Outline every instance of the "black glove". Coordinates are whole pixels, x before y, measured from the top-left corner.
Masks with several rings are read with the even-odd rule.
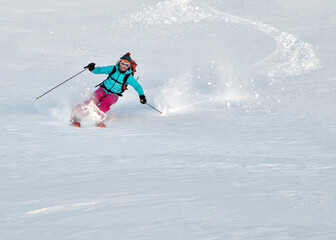
[[[85,67],[83,68],[87,68],[91,71],[95,69],[95,63],[91,63],[89,64]]]
[[[146,98],[145,95],[140,95],[139,98],[140,96],[140,101],[142,104],[146,104],[147,100],[146,102]]]

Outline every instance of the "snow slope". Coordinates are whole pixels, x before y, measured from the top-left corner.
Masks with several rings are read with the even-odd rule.
[[[0,83],[1,142],[0,161],[0,239],[248,239],[335,239],[336,210],[335,89],[335,45],[336,3],[331,0],[321,2],[300,0],[253,0],[249,1],[217,0],[116,1],[40,0],[1,0],[0,19],[1,66]],[[161,115],[139,102],[136,92],[131,88],[109,112],[110,119],[106,129],[96,129],[90,121],[84,122],[81,130],[68,125],[69,114],[72,107],[85,100],[105,77],[85,72],[38,100],[34,98],[80,71],[91,61],[100,66],[114,64],[127,50],[139,64],[137,73],[150,104],[165,112]]]

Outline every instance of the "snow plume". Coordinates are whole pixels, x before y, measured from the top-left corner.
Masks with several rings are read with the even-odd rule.
[[[194,109],[200,106],[217,103],[229,106],[233,103],[243,102],[247,104],[251,101],[255,100],[254,94],[249,94],[249,89],[253,88],[253,84],[249,82],[241,82],[239,74],[240,74],[238,69],[228,63],[223,65],[223,61],[214,61],[214,60],[196,69],[186,69],[186,71],[171,77],[164,85],[161,89],[160,94],[156,98],[156,104],[167,113],[168,112],[176,112]]]
[[[191,88],[192,84],[191,84],[193,76],[189,73],[185,73],[179,75],[175,77],[170,78],[168,82],[166,82],[160,93],[160,98],[157,102],[158,106],[163,109],[164,113],[171,112],[176,112],[184,110],[191,107],[195,102],[194,95],[198,93],[193,92]]]

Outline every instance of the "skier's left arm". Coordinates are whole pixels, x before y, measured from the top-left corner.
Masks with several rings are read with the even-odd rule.
[[[127,82],[126,83],[132,86],[137,92],[140,98],[140,102],[143,104],[147,103],[146,102],[146,98],[142,87],[135,78],[131,75],[127,80]]]

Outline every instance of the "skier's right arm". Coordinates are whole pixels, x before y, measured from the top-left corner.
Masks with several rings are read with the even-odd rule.
[[[84,68],[88,68],[92,73],[99,74],[110,74],[113,68],[113,66],[99,67],[95,67],[95,63],[91,63],[89,64]]]

